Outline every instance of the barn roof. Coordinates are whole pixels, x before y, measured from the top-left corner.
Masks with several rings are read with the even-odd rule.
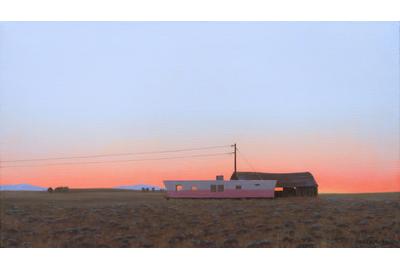
[[[313,176],[310,172],[283,173],[274,173],[252,172],[237,172],[232,174],[231,180],[277,180],[277,187],[319,187]]]

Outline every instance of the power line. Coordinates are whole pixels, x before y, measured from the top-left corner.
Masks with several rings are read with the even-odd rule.
[[[141,159],[121,160],[99,161],[77,162],[52,163],[45,164],[27,165],[18,165],[4,166],[0,166],[0,168],[5,168],[26,167],[35,167],[50,166],[69,165],[90,164],[111,163],[129,162],[148,161],[164,160],[175,159],[191,158],[200,157],[205,157],[216,156],[229,155],[233,154],[230,152],[228,153],[223,153],[207,154],[191,155],[183,156],[169,157],[157,158]]]
[[[262,179],[261,175],[257,172],[257,171],[252,165],[249,161],[239,149],[237,147],[237,151],[240,152],[240,156],[249,166],[256,174],[261,181]]]
[[[249,161],[239,149],[238,147],[237,150],[240,154],[240,156],[248,165],[253,171],[256,171]]]
[[[71,156],[61,157],[38,158],[28,159],[6,160],[4,160],[0,161],[0,163],[5,163],[28,162],[45,161],[56,160],[79,159],[80,159],[107,157],[125,156],[136,155],[158,154],[169,153],[184,152],[191,151],[195,151],[211,149],[230,147],[230,145],[220,145],[218,146],[201,147],[195,148],[191,148],[171,150],[156,151],[138,152],[118,153],[110,154],[88,155]]]

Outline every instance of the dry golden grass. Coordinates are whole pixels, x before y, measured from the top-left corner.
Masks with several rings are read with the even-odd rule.
[[[326,194],[315,198],[286,198],[259,200],[166,200],[163,192],[146,192],[103,190],[73,190],[67,193],[27,192],[0,192],[1,210],[0,219],[1,247],[400,247],[400,193],[345,195]]]

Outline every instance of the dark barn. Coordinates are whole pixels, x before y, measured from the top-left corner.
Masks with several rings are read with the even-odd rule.
[[[237,172],[232,174],[231,180],[277,180],[275,195],[277,197],[300,196],[318,196],[318,185],[313,176],[310,172],[284,173],[272,173],[250,172]]]

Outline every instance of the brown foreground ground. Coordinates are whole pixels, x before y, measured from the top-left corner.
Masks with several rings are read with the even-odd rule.
[[[1,211],[0,216],[0,247],[7,247],[400,247],[400,193],[364,194],[351,194],[343,195],[331,194],[321,195],[317,198],[285,198],[262,200],[166,200],[162,192],[146,192],[103,190],[73,190],[68,193],[26,192],[0,192]]]

